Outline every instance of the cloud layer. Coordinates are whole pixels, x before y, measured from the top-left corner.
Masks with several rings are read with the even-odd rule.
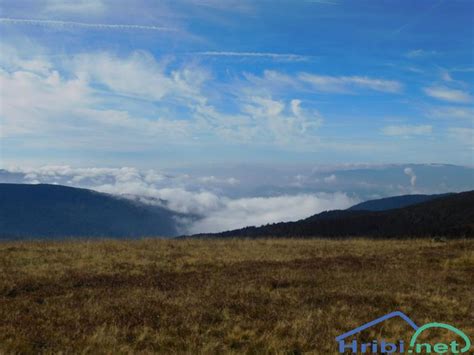
[[[130,167],[114,168],[95,167],[91,168],[76,168],[68,166],[12,167],[0,171],[0,182],[35,183],[49,183],[88,188],[129,198],[149,204],[162,206],[190,217],[182,220],[182,233],[196,233],[220,231],[247,226],[302,219],[325,210],[343,209],[364,200],[413,193],[441,193],[474,189],[472,178],[473,168],[444,165],[412,165],[357,165],[274,168],[268,167],[219,167],[214,175],[193,171],[173,173],[151,169],[142,170]],[[472,132],[454,130],[452,134],[469,136]]]
[[[177,66],[164,59],[159,61],[147,52],[138,51],[124,57],[105,52],[91,53],[59,58],[59,62],[49,60],[45,57],[26,57],[12,47],[6,46],[1,60],[0,85],[10,89],[2,94],[3,137],[30,136],[30,144],[37,136],[67,136],[71,145],[82,145],[97,144],[98,148],[120,150],[123,146],[123,139],[137,150],[147,145],[182,143],[192,145],[205,141],[209,143],[220,144],[229,142],[275,146],[284,146],[291,149],[308,148],[317,144],[317,131],[323,121],[321,115],[317,110],[305,108],[303,100],[297,99],[274,98],[271,94],[241,92],[235,108],[231,111],[219,109],[227,99],[208,85],[212,76],[207,70],[199,66],[190,64]],[[43,145],[53,142],[41,139]],[[123,137],[123,128],[129,132]]]
[[[1,17],[0,86],[9,89],[1,91],[2,153],[8,163],[75,164],[106,164],[150,166],[159,160],[161,166],[207,162],[324,162],[403,162],[407,155],[415,162],[438,161],[467,165],[472,160],[466,144],[472,117],[472,62],[468,46],[470,34],[460,29],[469,28],[472,5],[465,2],[453,5],[422,5],[424,26],[416,28],[409,6],[393,2],[379,2],[375,5],[333,1],[289,1],[209,0],[155,1],[151,0],[47,0],[25,1],[3,0]],[[454,16],[445,19],[446,29],[430,42],[418,43],[407,38],[419,38],[439,31],[439,19],[434,17],[448,12]]]
[[[459,103],[468,103],[472,102],[472,96],[467,92],[462,90],[449,88],[444,86],[431,86],[433,87],[428,87],[424,89],[426,95],[430,96],[439,100],[450,102]]]
[[[162,206],[174,211],[189,215],[190,218],[181,220],[181,233],[196,233],[215,232],[255,225],[301,219],[325,210],[348,208],[359,200],[340,192],[330,193],[300,193],[292,195],[284,194],[276,196],[250,197],[229,197],[225,195],[225,190],[240,183],[236,178],[218,178],[214,176],[200,176],[192,177],[186,174],[168,175],[153,170],[141,171],[134,168],[72,168],[68,166],[46,166],[38,168],[9,168],[9,174],[20,174],[20,181],[28,183],[55,183],[88,188],[107,193],[123,196],[149,204]]]
[[[259,226],[265,224],[278,222],[295,221],[326,210],[343,209],[355,204],[355,200],[342,193],[335,193],[333,194],[316,194],[312,195],[306,194],[296,195],[292,196],[286,195],[274,197],[262,197],[244,198],[232,200],[227,199],[223,201],[223,205],[204,218],[192,224],[188,231],[192,233],[215,232],[240,228],[244,226]]]

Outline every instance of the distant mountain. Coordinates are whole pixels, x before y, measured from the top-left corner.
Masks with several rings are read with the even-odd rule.
[[[418,194],[411,195],[406,195],[390,197],[373,200],[366,201],[353,206],[347,209],[354,211],[381,211],[405,207],[429,201],[438,198],[449,195],[449,194],[426,195]]]
[[[178,234],[176,219],[179,215],[165,208],[147,205],[139,202],[89,190],[56,185],[41,184],[37,185],[21,184],[0,184],[0,239],[12,239],[44,237],[49,238],[78,237],[122,237],[163,236],[174,236]]]
[[[343,237],[402,238],[417,238],[442,236],[450,238],[455,237],[474,237],[474,191],[470,191],[456,194],[452,194],[429,201],[402,208],[380,211],[343,210],[324,212],[296,222],[279,223],[258,227],[251,227],[220,233],[195,235],[195,237],[248,237],[252,238],[265,237]]]

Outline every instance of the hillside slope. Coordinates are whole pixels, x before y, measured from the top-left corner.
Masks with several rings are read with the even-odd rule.
[[[430,201],[403,208],[384,211],[353,211],[349,210],[324,212],[296,222],[279,223],[258,227],[248,227],[241,229],[219,233],[203,235],[196,235],[202,237],[249,237],[253,238],[262,237],[362,237],[387,238],[400,237],[406,238],[443,236],[448,237],[474,237],[474,191],[470,191],[446,196]]]
[[[439,194],[431,195],[415,194],[410,195],[406,195],[389,197],[378,199],[366,201],[353,206],[347,210],[358,211],[364,210],[367,211],[383,211],[393,209],[406,207],[417,204],[433,200],[442,197],[450,195],[448,194]]]
[[[173,236],[177,234],[175,218],[177,214],[162,207],[150,206],[118,197],[89,190],[56,185],[0,184],[0,239],[12,239],[46,237],[52,238],[65,237],[131,237],[154,236]]]

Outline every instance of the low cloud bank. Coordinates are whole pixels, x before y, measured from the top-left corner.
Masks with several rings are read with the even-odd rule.
[[[281,194],[277,196],[228,197],[225,193],[226,188],[233,187],[239,184],[239,180],[233,177],[198,176],[192,177],[186,174],[178,175],[170,175],[151,170],[143,171],[133,168],[72,168],[68,166],[47,166],[33,169],[21,168],[10,168],[8,172],[20,176],[26,183],[54,183],[89,188],[102,192],[128,197],[149,204],[163,206],[177,212],[187,214],[194,217],[179,219],[182,234],[217,232],[254,225],[296,220],[307,217],[325,210],[344,209],[359,201],[341,192]]]
[[[274,197],[258,197],[234,199],[224,199],[222,208],[216,209],[204,218],[197,221],[189,226],[189,233],[196,233],[215,232],[232,229],[240,228],[246,226],[258,226],[269,223],[293,221],[301,219],[325,210],[344,209],[354,204],[354,200],[343,193],[324,193],[316,195],[314,194],[294,195],[286,195]]]
[[[77,168],[68,166],[12,167],[0,171],[0,182],[35,183],[48,183],[87,188],[122,196],[150,204],[163,206],[190,217],[180,219],[181,233],[200,233],[215,232],[248,226],[301,219],[325,210],[343,209],[364,200],[408,194],[428,194],[466,191],[474,189],[473,179],[474,167],[437,164],[388,164],[384,165],[301,166],[219,166],[190,169],[172,173],[150,169],[144,170],[129,167],[117,168]]]

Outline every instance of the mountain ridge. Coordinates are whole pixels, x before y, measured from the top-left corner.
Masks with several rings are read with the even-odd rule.
[[[346,238],[353,237],[392,238],[417,238],[443,236],[448,237],[474,237],[474,190],[440,197],[417,204],[401,208],[382,211],[344,210],[326,211],[295,222],[283,222],[257,227],[249,227],[218,233],[197,234],[190,237],[211,237],[215,238],[240,237],[258,238],[263,237],[336,237]]]
[[[141,236],[163,236],[170,237],[178,234],[178,227],[175,219],[181,215],[163,207],[147,205],[136,201],[87,189],[48,184],[10,184],[0,183],[0,239],[47,238],[80,237],[116,237],[131,238]]]
[[[368,200],[357,204],[348,208],[347,210],[356,211],[354,210],[375,211],[381,211],[406,207],[417,204],[429,201],[452,194],[453,193],[445,193],[441,194],[411,194],[395,196],[381,198],[379,199]]]

